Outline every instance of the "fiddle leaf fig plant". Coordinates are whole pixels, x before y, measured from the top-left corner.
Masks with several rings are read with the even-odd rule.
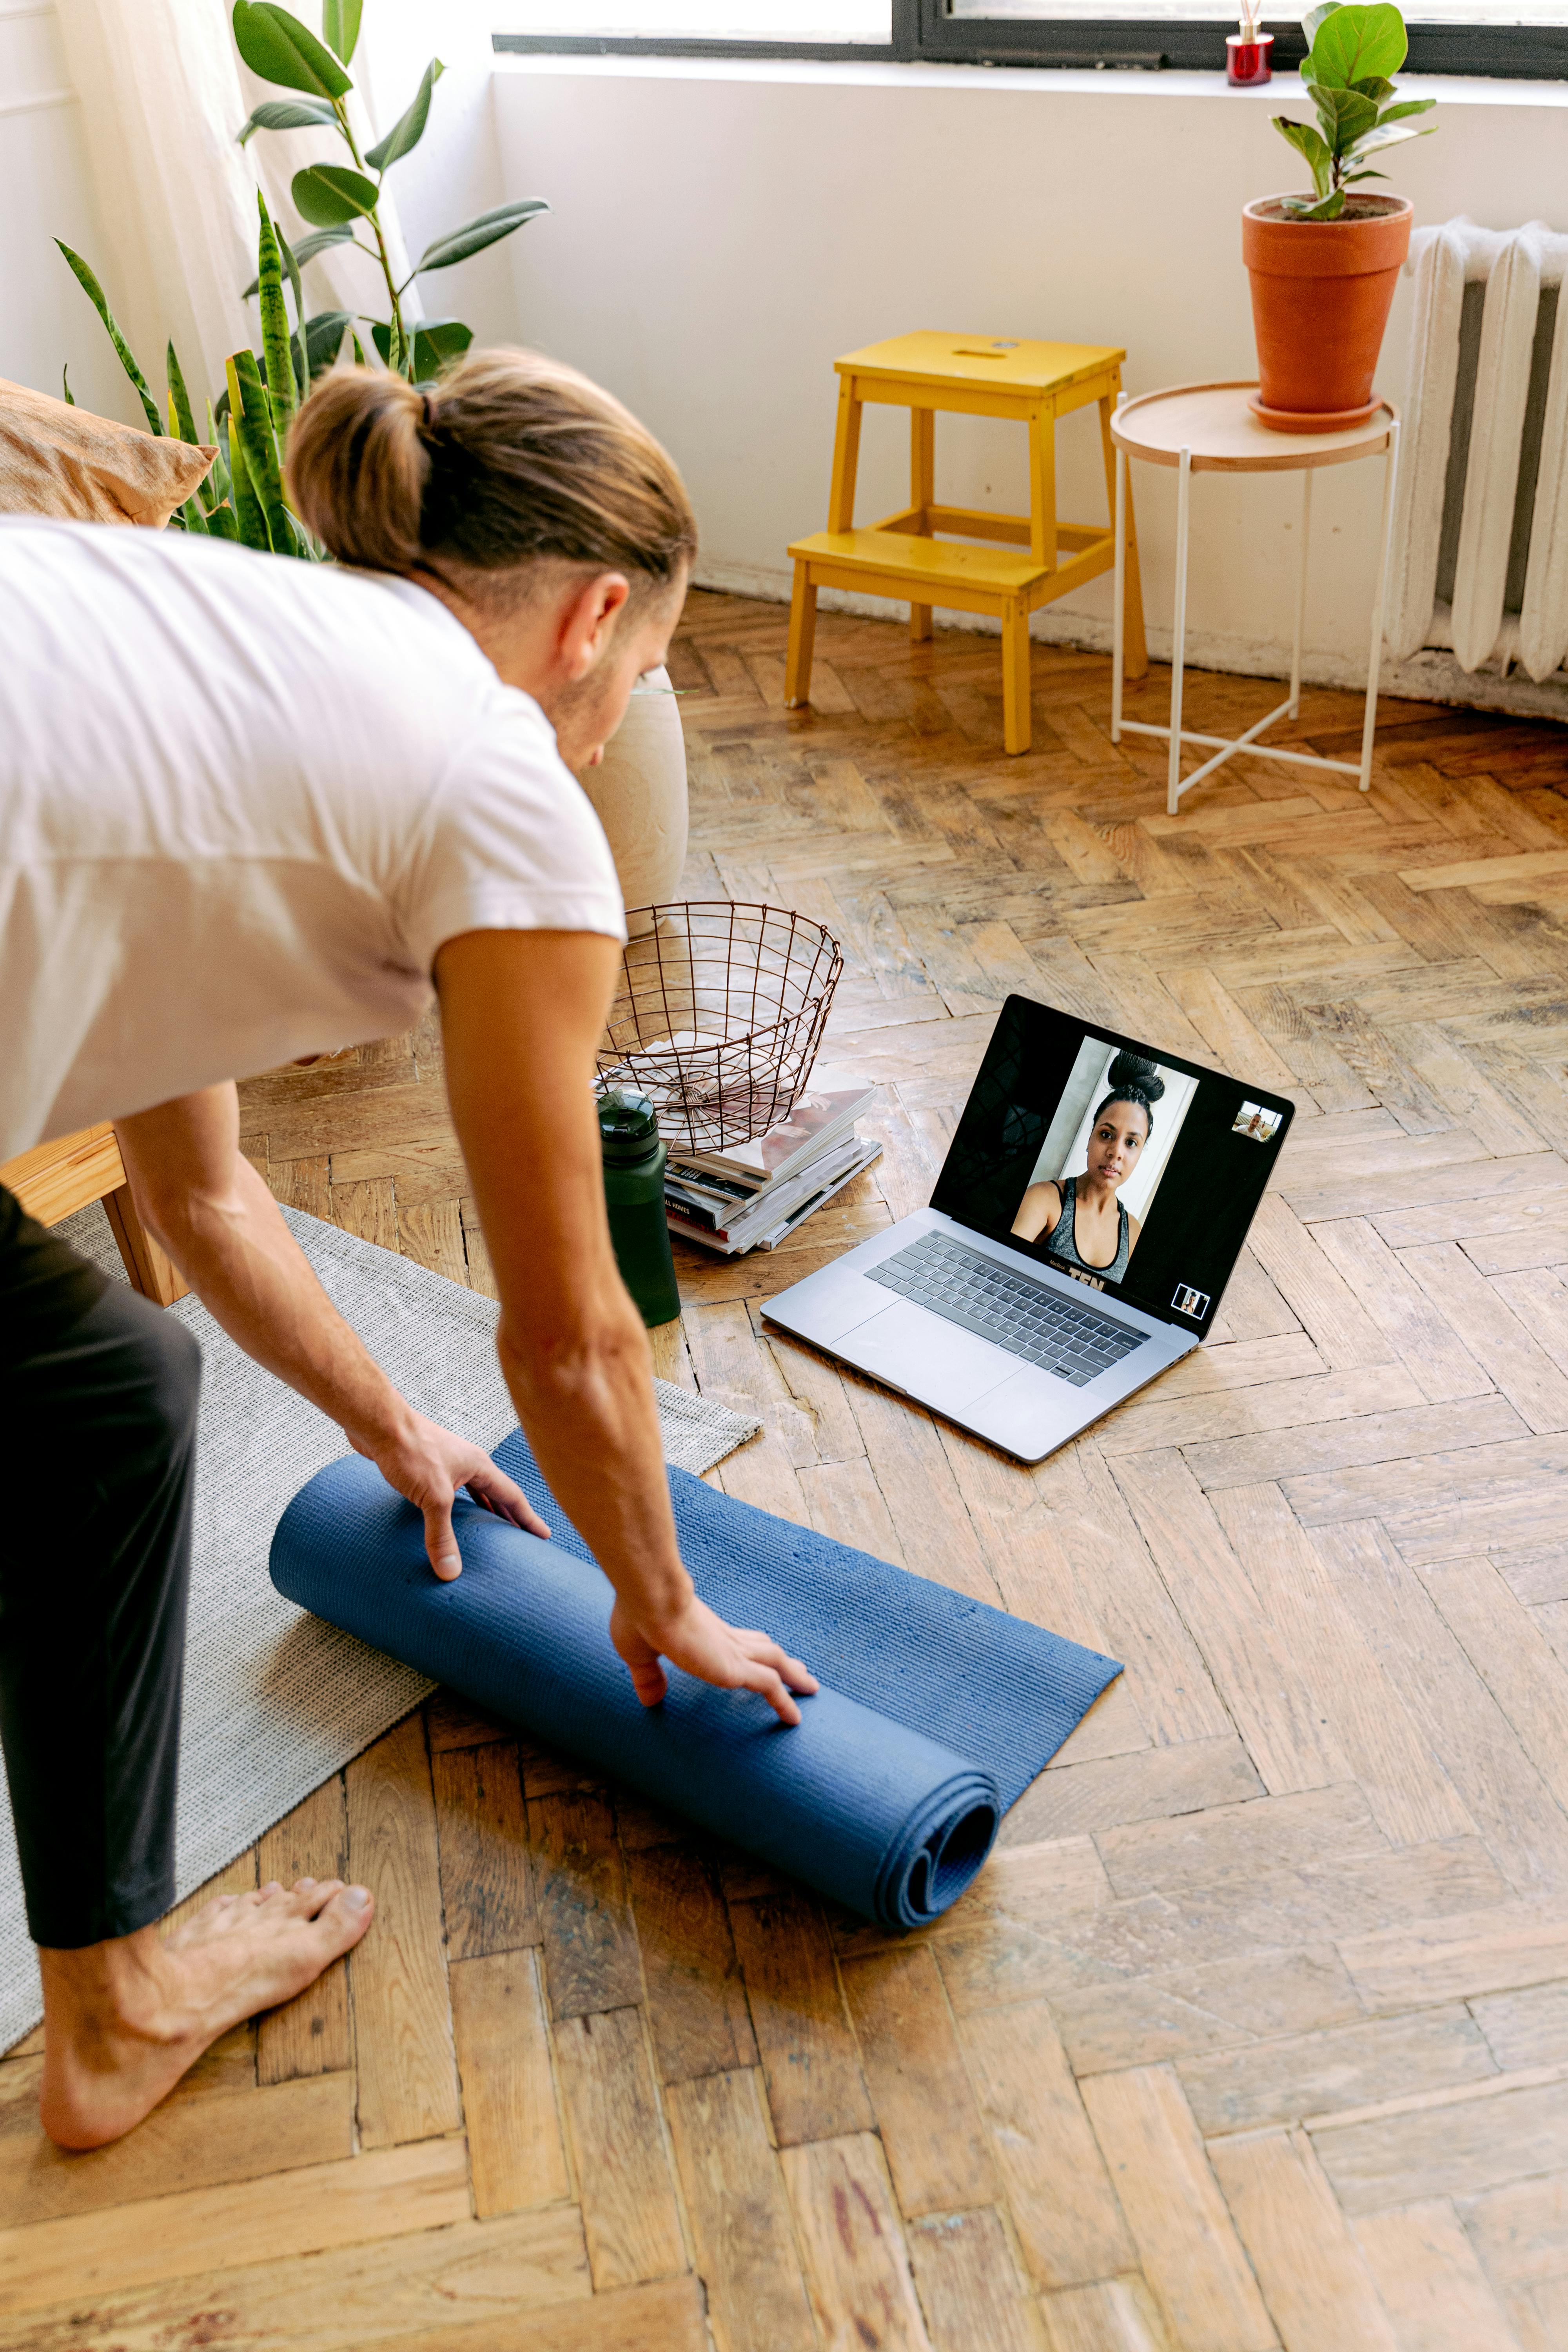
[[[441,59],[432,58],[408,106],[391,130],[362,155],[350,125],[345,100],[353,85],[349,71],[360,29],[363,0],[323,0],[321,38],[275,0],[235,0],[231,20],[239,56],[258,78],[298,95],[258,104],[239,134],[242,144],[258,131],[318,127],[336,131],[352,161],[314,163],[295,173],[289,189],[294,205],[314,232],[300,240],[291,258],[283,246],[307,360],[313,365],[312,330],[326,361],[334,355],[351,319],[340,311],[302,317],[297,266],[330,246],[349,243],[377,265],[384,285],[388,316],[381,320],[361,313],[384,363],[415,382],[427,381],[472,341],[471,330],[455,319],[405,321],[403,299],[415,278],[468,258],[551,208],[543,199],[516,199],[433,239],[400,282],[392,262],[378,211],[385,172],[417,145],[426,130],[435,85],[445,70]]]
[[[1345,214],[1346,190],[1355,183],[1386,176],[1368,164],[1368,159],[1398,143],[1430,133],[1436,126],[1414,126],[1409,119],[1432,110],[1433,99],[1396,102],[1393,76],[1405,63],[1409,43],[1400,9],[1386,0],[1375,5],[1353,5],[1352,0],[1325,0],[1302,19],[1302,30],[1310,46],[1300,70],[1319,118],[1316,128],[1283,116],[1274,118],[1275,128],[1305,159],[1313,175],[1314,195],[1283,198],[1284,211],[1299,221],[1332,221]]]

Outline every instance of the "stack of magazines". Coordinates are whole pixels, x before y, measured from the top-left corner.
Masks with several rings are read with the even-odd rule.
[[[874,1087],[805,1094],[797,1098],[788,1118],[762,1136],[723,1150],[678,1157],[672,1151],[666,1171],[666,1213],[671,1232],[730,1256],[755,1248],[771,1250],[880,1155],[880,1143],[857,1138],[854,1122],[875,1102]]]

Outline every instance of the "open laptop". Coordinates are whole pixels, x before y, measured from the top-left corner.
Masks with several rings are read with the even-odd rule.
[[[1025,1461],[1038,1461],[1197,1347],[1210,1328],[1294,1114],[1288,1100],[1016,994],[1007,998],[929,1204],[765,1304],[764,1318]]]

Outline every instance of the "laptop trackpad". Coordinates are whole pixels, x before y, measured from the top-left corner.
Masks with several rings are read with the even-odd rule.
[[[842,1343],[842,1352],[863,1370],[945,1412],[956,1412],[1005,1378],[1005,1351],[909,1302],[898,1301],[860,1327]]]

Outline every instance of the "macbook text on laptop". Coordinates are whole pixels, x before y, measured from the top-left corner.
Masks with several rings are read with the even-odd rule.
[[[1295,1107],[1286,1099],[1018,995],[1006,999],[929,1204],[765,1304],[765,1318],[1026,1462],[1040,1460],[1197,1346],[1209,1330],[1289,1126]]]

